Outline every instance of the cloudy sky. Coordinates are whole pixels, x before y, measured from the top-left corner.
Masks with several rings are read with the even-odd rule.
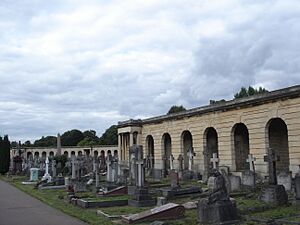
[[[53,135],[75,128],[82,130],[93,129],[100,135],[111,125],[129,118],[141,118],[165,114],[172,105],[182,105],[189,108],[205,105],[212,99],[229,99],[243,86],[262,86],[270,90],[300,84],[300,7],[299,0],[184,0],[113,0],[109,1],[105,0],[0,0],[0,7],[0,135],[8,134],[11,140],[35,140],[42,136]]]

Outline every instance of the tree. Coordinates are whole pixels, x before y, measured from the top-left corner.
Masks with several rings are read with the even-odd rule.
[[[57,144],[57,138],[54,136],[48,136],[46,137],[42,136],[42,138],[38,140],[35,141],[34,144],[35,147],[55,147]],[[28,144],[27,140],[25,143],[25,144],[27,143]]]
[[[80,141],[84,139],[84,135],[83,134],[80,130],[74,129],[73,130],[67,131],[61,136],[61,145],[64,146],[77,146]]]
[[[111,127],[106,130],[104,134],[100,137],[99,144],[102,145],[117,145],[118,143],[118,138],[117,127],[116,125],[112,125]]]
[[[185,111],[187,110],[182,106],[183,105],[179,106],[173,105],[169,110],[167,114],[167,115],[180,112]]]
[[[32,145],[30,141],[29,140],[25,141],[26,142],[22,145],[26,147],[31,147]]]
[[[258,94],[270,92],[264,88],[260,87],[257,89],[254,88],[250,86],[249,85],[248,89],[244,87],[241,88],[239,92],[238,92],[234,95],[234,99],[242,98],[255,95]]]
[[[0,173],[3,174],[7,173],[9,171],[10,157],[10,143],[7,135],[5,135],[3,140],[1,136],[0,139]]]

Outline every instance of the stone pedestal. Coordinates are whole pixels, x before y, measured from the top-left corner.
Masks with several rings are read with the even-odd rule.
[[[30,171],[30,181],[38,181],[38,175],[39,169],[37,168],[31,168]]]
[[[138,207],[143,207],[154,206],[156,203],[155,199],[152,198],[149,193],[147,188],[136,188],[135,193],[132,200],[128,200],[128,205]]]
[[[203,199],[199,201],[198,206],[198,222],[202,224],[233,224],[237,222],[237,211],[235,202],[230,200],[222,201],[218,201],[214,203],[210,204],[208,204],[206,199]]]
[[[262,191],[262,195],[260,197],[261,200],[267,203],[268,203],[279,206],[280,205],[286,205],[288,202],[288,198],[287,194],[283,185],[270,185]]]

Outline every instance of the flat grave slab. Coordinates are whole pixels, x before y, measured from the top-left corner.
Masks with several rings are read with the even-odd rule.
[[[109,199],[105,200],[105,198],[98,199],[94,198],[83,198],[77,200],[77,204],[79,207],[86,208],[106,207],[108,207],[123,206],[128,205],[128,199]]]
[[[186,188],[178,188],[172,189],[174,188],[163,189],[162,192],[163,196],[169,198],[169,199],[175,197],[187,195],[192,194],[198,193],[202,193],[202,189],[199,187],[190,187]]]
[[[104,191],[97,193],[101,196],[114,196],[127,195],[128,190],[127,187],[128,186],[122,186],[118,187],[114,189],[108,191]]]
[[[144,211],[140,213],[130,215],[126,216],[122,216],[122,221],[129,224],[145,221],[166,220],[176,219],[180,218],[184,216],[185,209],[183,206],[173,203],[168,203],[168,204],[161,206],[156,207],[152,209]]]

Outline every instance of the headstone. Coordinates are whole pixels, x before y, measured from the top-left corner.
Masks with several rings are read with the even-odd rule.
[[[195,155],[195,154],[192,147],[188,150],[189,168],[188,166],[189,171],[192,171],[193,162],[193,158]]]
[[[170,157],[169,161],[170,159],[170,170],[173,170],[174,168],[174,157],[171,153]]]
[[[210,161],[213,165],[213,169],[217,169],[218,164],[219,160],[218,155],[217,157],[217,153],[213,153],[213,156],[210,160]]]
[[[279,185],[283,185],[284,186],[286,191],[291,191],[292,189],[292,174],[290,172],[282,171],[278,174],[277,175],[277,181]]]
[[[74,156],[72,159],[72,174],[71,178],[74,179],[76,179],[76,160]]]
[[[157,206],[161,206],[167,204],[167,199],[164,197],[157,197]]]
[[[215,181],[214,188],[209,195],[208,199],[201,199],[198,204],[198,222],[202,224],[202,223],[206,224],[210,223],[211,224],[230,224],[234,223],[237,219],[237,210],[235,202],[230,199],[226,188],[225,181],[224,177],[218,170],[214,169],[213,174],[215,178],[214,183]]]
[[[108,154],[106,159],[107,163],[107,182],[113,183],[111,182],[113,182],[112,165],[113,161],[112,163],[113,158],[112,160],[112,155],[110,154]]]
[[[171,188],[178,188],[179,186],[179,178],[178,174],[175,170],[171,170],[169,177],[170,177],[171,184]]]
[[[244,171],[243,170],[242,177],[242,185],[247,188],[255,188],[256,182],[255,176],[255,172],[248,170]]]
[[[160,180],[158,181],[162,180],[163,176],[162,174],[162,170],[160,169],[153,168],[152,171],[152,176],[154,180]]]
[[[276,166],[276,162],[280,160],[279,156],[276,155],[274,150],[270,148],[268,150],[268,155],[266,156],[264,156],[264,161],[267,162],[268,162],[269,176],[269,184],[274,185],[278,184],[277,183]]]
[[[151,206],[155,205],[155,199],[152,198],[148,191],[148,188],[144,186],[145,176],[144,164],[143,155],[143,149],[141,145],[137,146],[136,147],[136,167],[135,171],[136,171],[135,177],[135,181],[136,185],[135,193],[132,199],[129,200],[128,203],[131,206],[140,207]]]
[[[250,163],[249,164],[249,168],[251,172],[252,171],[255,172],[255,168],[254,163],[256,160],[255,156],[254,158],[252,154],[249,154],[247,160],[246,158],[246,162]]]
[[[179,154],[177,161],[178,159],[178,167],[179,165],[178,170],[179,173],[178,174],[180,179],[182,179],[183,173],[182,175],[183,171],[182,173],[183,169],[183,167],[184,157],[182,155],[183,154]]]
[[[46,162],[46,168],[44,176],[43,175],[42,180],[47,180],[47,182],[51,182],[52,180],[52,178],[49,173],[49,160],[47,156],[46,160],[45,164]]]
[[[39,169],[37,168],[31,168],[30,171],[30,181],[38,181],[38,177]]]
[[[118,155],[117,154],[113,154],[115,155],[112,158],[112,181],[116,183],[118,179],[118,175],[119,163]]]
[[[173,203],[169,203],[164,205],[156,207],[152,209],[139,213],[126,216],[122,216],[122,221],[129,224],[135,223],[139,223],[145,221],[152,221],[160,219],[168,220],[182,218],[184,215],[185,210],[183,206]]]
[[[229,176],[231,191],[240,191],[241,189],[241,178],[238,176],[231,175]]]

